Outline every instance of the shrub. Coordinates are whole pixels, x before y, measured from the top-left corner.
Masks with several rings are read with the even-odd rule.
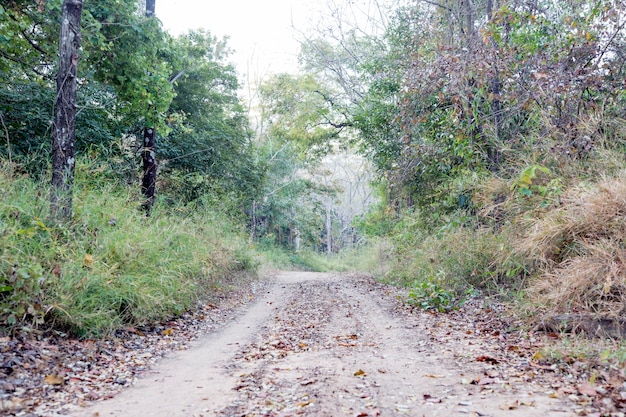
[[[101,335],[127,324],[140,324],[177,315],[209,295],[233,274],[255,269],[257,264],[241,231],[218,212],[206,207],[201,210],[189,210],[183,207],[167,207],[156,204],[152,217],[146,218],[139,209],[140,199],[136,192],[116,183],[98,180],[93,184],[88,173],[95,167],[81,163],[78,167],[74,201],[74,219],[70,224],[59,226],[46,224],[47,190],[26,177],[0,176],[0,188],[6,198],[0,205],[0,269],[0,323],[7,331],[18,325],[50,325],[67,330],[79,336]]]

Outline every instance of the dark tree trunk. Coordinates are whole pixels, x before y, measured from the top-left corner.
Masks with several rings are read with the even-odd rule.
[[[146,0],[146,17],[151,17],[155,16],[155,1],[157,0]]]
[[[50,206],[51,217],[56,220],[69,220],[72,216],[72,189],[74,178],[75,158],[74,149],[75,145],[76,105],[76,81],[79,45],[80,45],[80,26],[83,4],[83,0],[63,0],[59,52],[59,71],[56,78],[57,86],[57,92],[55,104],[55,112],[52,131],[52,176]]]
[[[488,148],[488,153],[489,169],[493,171],[499,170],[502,160],[502,154],[500,150],[502,118],[502,108],[500,98],[500,81],[498,65],[498,57],[497,52],[498,46],[493,36],[489,36],[489,41],[493,49],[494,71],[491,85],[492,101],[492,108],[493,120],[495,127],[495,137],[494,144]],[[493,0],[487,0],[487,18],[490,23],[493,16]]]
[[[492,171],[498,171],[502,163],[502,154],[500,150],[501,134],[501,114],[500,87],[499,72],[496,63],[492,81],[491,90],[493,98],[492,101],[492,106],[493,122],[495,126],[495,134],[494,143],[488,147],[488,152],[489,169]]]
[[[142,154],[143,165],[142,193],[144,197],[143,209],[145,210],[146,214],[149,216],[154,203],[155,190],[157,174],[157,164],[155,152],[156,141],[155,140],[155,130],[152,128],[144,128],[143,146],[143,156]]]
[[[142,193],[144,198],[143,209],[149,217],[154,204],[157,173],[156,148],[155,131],[154,127],[147,127],[144,129],[143,142],[143,166]],[[150,18],[155,16],[155,0],[146,0],[146,17]]]

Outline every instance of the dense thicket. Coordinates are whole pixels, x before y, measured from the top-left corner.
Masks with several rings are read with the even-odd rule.
[[[157,19],[145,17],[140,3],[135,0],[90,2],[85,5],[82,33],[82,47],[79,61],[76,146],[78,155],[88,155],[114,167],[111,171],[122,175],[131,182],[137,177],[136,154],[141,144],[141,132],[146,125],[155,127],[158,135],[157,160],[162,161],[162,172],[175,179],[178,189],[186,190],[177,197],[188,201],[199,198],[198,187],[209,184],[245,199],[253,193],[260,176],[252,159],[247,121],[237,94],[239,86],[234,67],[228,63],[229,50],[225,42],[205,32],[194,32],[174,38],[163,31]],[[5,126],[6,140],[1,150],[4,157],[10,158],[30,174],[41,175],[48,169],[50,123],[55,92],[54,83],[61,1],[40,2],[11,1],[0,9],[0,70],[3,74],[0,89],[0,110]]]
[[[238,95],[239,85],[234,67],[228,61],[230,52],[225,42],[204,31],[193,31],[175,38],[165,32],[156,18],[145,16],[142,2],[135,0],[108,0],[85,3],[82,15],[80,51],[77,57],[76,172],[74,213],[70,221],[57,224],[48,217],[51,134],[55,99],[62,0],[43,1],[11,1],[0,4],[0,129],[3,139],[0,148],[2,201],[0,205],[0,266],[0,324],[11,326],[47,323],[80,334],[99,334],[128,322],[140,323],[177,314],[205,295],[233,270],[254,269],[251,255],[244,251],[245,208],[257,195],[265,175],[256,156],[246,115]],[[154,219],[142,220],[140,197],[142,133],[147,126],[157,130],[156,158],[160,167],[156,192],[160,202],[152,211]]]
[[[352,11],[335,10],[301,46],[302,73],[273,75],[258,85],[257,122],[254,126],[238,96],[239,84],[226,41],[199,29],[174,38],[163,31],[157,19],[144,16],[141,2],[134,0],[107,0],[85,3],[78,82],[77,154],[94,178],[83,187],[120,185],[139,190],[141,135],[147,125],[157,129],[159,213],[190,213],[216,207],[247,229],[249,240],[267,248],[276,245],[296,251],[304,246],[331,255],[345,248],[359,247],[365,235],[384,238],[386,256],[384,276],[391,281],[414,286],[414,302],[443,309],[467,290],[528,286],[532,276],[532,293],[544,296],[546,306],[558,298],[541,285],[571,271],[571,266],[597,262],[586,270],[613,271],[608,282],[591,281],[574,288],[601,297],[595,308],[610,298],[626,301],[626,284],[617,253],[626,243],[619,227],[608,231],[589,219],[623,211],[620,203],[625,129],[625,5],[616,0],[553,2],[466,0],[386,2],[366,1],[345,3]],[[0,6],[0,118],[3,139],[0,154],[9,167],[7,185],[19,174],[37,179],[47,178],[57,44],[61,1],[12,1]],[[49,233],[41,215],[31,215],[25,225],[17,208],[6,206],[4,212],[17,233]],[[9,275],[0,284],[3,299],[16,288]],[[11,265],[19,256],[8,251],[0,259]],[[51,260],[41,267],[50,276],[56,265]],[[599,204],[597,196],[609,195],[610,205]],[[573,226],[576,222],[590,226],[582,231]]]
[[[602,287],[592,272],[585,280],[580,273],[560,311],[576,304],[582,310],[597,309],[609,300],[624,300],[624,273],[615,258],[625,243],[619,229],[571,235],[570,225],[562,228],[563,213],[574,213],[582,224],[606,215],[604,205],[576,200],[598,198],[586,196],[580,189],[597,189],[598,195],[613,194],[617,187],[607,177],[622,181],[624,138],[624,61],[626,56],[625,5],[618,1],[525,2],[521,1],[414,1],[389,6],[389,20],[380,19],[377,25],[386,31],[369,36],[357,20],[321,30],[304,41],[302,56],[307,68],[316,74],[316,79],[336,94],[324,97],[334,126],[348,126],[353,133],[346,138],[357,145],[375,166],[385,202],[360,222],[363,231],[385,236],[391,241],[389,267],[385,275],[389,280],[414,286],[415,302],[431,307],[452,302],[447,292],[529,285],[538,286],[531,294],[544,294],[545,307],[563,295],[547,294],[545,282],[553,282],[577,265],[586,271],[615,271]],[[356,2],[352,14],[358,17],[361,5],[380,10],[384,2]],[[547,260],[535,254],[552,251],[561,255]],[[594,303],[580,294],[594,294]],[[585,306],[574,301],[585,298]],[[535,229],[544,227],[546,235]],[[620,212],[612,205],[611,213]]]

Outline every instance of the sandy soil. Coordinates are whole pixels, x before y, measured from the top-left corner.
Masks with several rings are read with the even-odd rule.
[[[164,360],[117,397],[74,411],[73,416],[402,416],[575,416],[575,405],[524,374],[506,369],[490,358],[488,342],[477,343],[468,330],[442,326],[437,315],[423,313],[413,314],[393,306],[398,304],[393,293],[365,278],[356,276],[295,272],[280,273],[264,296],[228,326],[199,340],[192,349],[177,353]],[[482,353],[485,360],[475,360]]]

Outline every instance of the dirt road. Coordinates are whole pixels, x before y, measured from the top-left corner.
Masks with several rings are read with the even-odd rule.
[[[291,272],[280,274],[264,296],[227,327],[200,340],[194,348],[171,356],[117,397],[78,411],[75,416],[398,416],[574,416],[573,406],[526,377],[502,366],[485,351],[486,347],[465,336],[467,330],[450,328],[432,332],[438,325],[437,316],[424,313],[410,314],[394,308],[394,295],[364,278],[342,275]],[[477,362],[476,357],[482,353],[486,359]]]

